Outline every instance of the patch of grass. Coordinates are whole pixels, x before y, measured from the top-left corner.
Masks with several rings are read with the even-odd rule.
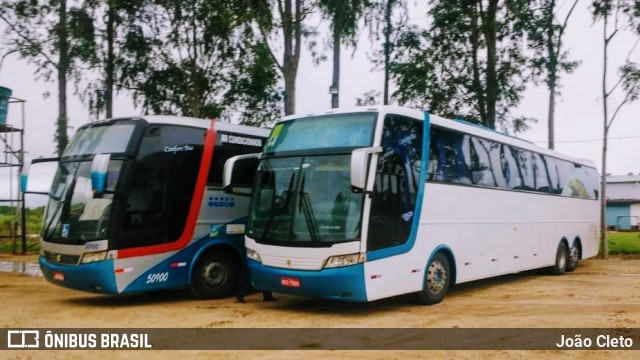
[[[607,237],[609,246],[609,254],[635,254],[640,253],[640,232],[612,232],[614,233],[609,233]]]
[[[10,253],[14,252],[14,245],[15,247],[15,252],[20,253],[22,252],[22,246],[21,237],[17,237],[15,245],[12,239],[0,239],[0,253]],[[39,241],[35,237],[35,241],[33,238],[27,238],[27,253],[38,253],[40,249]]]

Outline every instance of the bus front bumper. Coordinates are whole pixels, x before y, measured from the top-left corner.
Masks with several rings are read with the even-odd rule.
[[[307,271],[277,268],[265,266],[259,262],[248,259],[247,264],[249,269],[251,281],[255,289],[308,297],[354,302],[367,302],[364,275],[364,264],[359,264],[346,267],[326,269],[318,271]]]
[[[39,258],[39,264],[45,278],[53,284],[72,289],[95,293],[110,294],[118,294],[116,284],[113,264],[113,260],[107,260],[84,264],[72,265],[61,265],[50,261],[41,255]]]

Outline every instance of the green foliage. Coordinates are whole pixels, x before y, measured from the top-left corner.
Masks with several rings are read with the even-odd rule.
[[[640,233],[636,232],[618,232],[614,233],[608,233],[609,253],[612,254],[621,254],[640,253]]]
[[[251,20],[251,33],[255,27],[260,37],[260,41],[265,45],[271,58],[284,81],[284,90],[282,96],[284,100],[284,114],[289,115],[295,112],[296,81],[299,63],[304,42],[306,42],[315,63],[324,58],[318,55],[315,49],[317,44],[313,38],[316,34],[316,28],[308,25],[308,17],[317,10],[317,2],[309,0],[254,0],[246,1],[238,0],[242,3],[247,3],[245,10],[249,12]],[[276,58],[276,54],[282,52],[282,57],[280,61]]]
[[[364,95],[360,98],[356,98],[356,106],[360,106],[379,105],[381,102],[380,98],[382,94],[378,91],[374,90],[370,90],[362,94]]]
[[[431,25],[427,30],[412,28],[404,31],[398,41],[396,55],[391,71],[396,80],[398,89],[394,95],[400,103],[408,103],[418,107],[428,107],[432,112],[447,116],[460,115],[470,121],[478,122],[493,129],[498,125],[507,130],[513,128],[511,110],[518,105],[528,79],[525,36],[525,26],[529,13],[528,3],[514,0],[486,0],[471,2],[432,0],[430,9]]]
[[[363,14],[364,10],[371,5],[369,0],[320,0],[319,6],[323,13],[323,18],[331,20],[331,31],[338,34],[341,39],[351,46],[354,46],[357,41],[358,29],[358,23]]]
[[[68,75],[77,82],[81,79],[83,61],[87,61],[94,57],[93,36],[94,38],[93,24],[89,15],[83,7],[67,5],[73,1],[61,0],[5,0],[0,3],[0,19],[5,25],[4,41],[9,51],[15,51],[36,67],[35,74],[46,81],[57,81],[59,90],[58,97],[59,113],[56,121],[57,132],[54,138],[60,155],[68,140],[66,130],[67,119],[66,108],[67,96],[66,92],[67,80]]]
[[[160,0],[146,3],[135,19],[131,19],[122,48],[122,56],[118,65],[120,72],[119,79],[121,86],[133,90],[134,100],[148,112],[182,115],[197,117],[217,117],[225,114],[230,117],[248,118],[247,122],[257,124],[280,115],[278,106],[273,104],[280,100],[279,90],[275,86],[277,79],[272,59],[265,55],[264,49],[254,37],[251,28],[247,26],[246,14],[240,11],[241,7],[235,1],[225,2],[198,0],[189,3]],[[232,110],[241,112],[233,115]]]
[[[9,237],[12,233],[12,227],[19,223],[19,218],[20,214],[19,209],[15,209],[8,206],[0,206],[0,237]],[[32,209],[26,209],[27,227],[27,234],[39,234],[41,229],[43,217],[44,207],[39,207]],[[18,215],[16,217],[16,210]],[[18,228],[18,234],[20,231]]]
[[[530,60],[533,70],[532,80],[537,83],[538,79],[542,79],[549,89],[556,92],[561,72],[572,73],[578,66],[581,62],[569,60],[569,52],[563,49],[563,37],[568,24],[568,20],[579,0],[574,0],[573,5],[561,24],[556,17],[557,6],[556,0],[536,0],[527,21],[525,23],[527,32],[529,47],[534,53]]]

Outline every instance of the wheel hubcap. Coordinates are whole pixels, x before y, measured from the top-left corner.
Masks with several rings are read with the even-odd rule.
[[[427,284],[430,291],[435,294],[441,291],[445,287],[447,276],[446,270],[443,265],[439,262],[434,262],[430,265],[427,280]]]
[[[218,287],[222,285],[226,279],[228,275],[225,267],[221,264],[216,262],[212,262],[203,267],[202,278],[205,284],[210,287]]]

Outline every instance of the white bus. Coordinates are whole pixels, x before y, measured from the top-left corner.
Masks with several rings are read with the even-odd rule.
[[[252,284],[257,289],[319,298],[363,302],[415,292],[423,303],[440,303],[452,285],[515,272],[544,268],[555,274],[574,270],[579,259],[596,256],[599,213],[597,172],[592,162],[573,158],[485,128],[460,121],[446,119],[420,111],[397,107],[380,106],[315,115],[286,117],[275,125],[261,155],[250,207],[245,243]],[[233,186],[233,169],[242,159],[228,161],[225,170],[225,185]]]

